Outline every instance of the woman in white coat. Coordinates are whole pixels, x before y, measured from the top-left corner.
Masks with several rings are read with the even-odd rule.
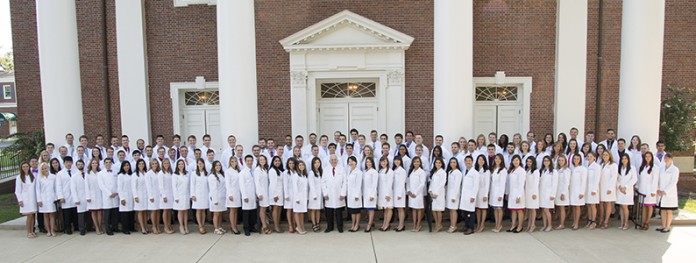
[[[283,206],[286,212],[286,219],[288,223],[288,229],[290,233],[296,233],[294,222],[293,206],[292,191],[292,180],[293,176],[297,173],[296,166],[298,159],[292,157],[287,160],[286,164],[286,168],[283,174],[284,200]]]
[[[29,163],[25,162],[21,162],[19,175],[15,178],[15,194],[19,207],[19,213],[26,216],[25,227],[27,238],[35,238],[36,236],[34,229],[35,215],[37,211],[36,190],[36,179],[30,169]]]
[[[188,226],[188,211],[190,208],[190,183],[191,179],[189,178],[190,174],[186,167],[186,163],[184,159],[180,159],[176,161],[176,167],[172,179],[173,208],[177,213],[177,219],[179,222],[179,230],[181,234],[185,234],[189,233]]]
[[[550,155],[546,152],[546,142],[543,140],[539,140],[536,144],[537,147],[536,152],[537,155],[536,156],[537,167],[543,167],[543,158]]]
[[[588,223],[586,227],[590,229],[595,229],[597,225],[597,206],[599,203],[599,195],[600,191],[599,188],[602,169],[600,165],[596,161],[596,157],[595,153],[589,152],[586,157],[586,161],[588,165],[587,169],[588,171],[587,179],[586,200],[587,211],[588,219]]]
[[[487,216],[488,208],[489,210],[488,198],[491,182],[491,172],[488,167],[485,155],[479,155],[476,159],[475,169],[477,170],[480,176],[479,187],[478,194],[476,200],[476,211],[477,227],[476,232],[483,232],[485,228],[485,221]]]
[[[416,156],[412,160],[408,175],[407,186],[408,204],[412,211],[413,215],[413,222],[414,224],[412,232],[419,232],[422,227],[422,219],[424,211],[424,194],[426,186],[427,174],[422,168],[422,163],[421,158]]]
[[[259,209],[258,210],[261,222],[261,232],[265,234],[271,234],[271,231],[267,224],[266,211],[270,204],[268,196],[269,182],[269,173],[268,175],[269,165],[266,156],[260,155],[257,159],[257,164],[253,171],[254,183],[255,187],[255,191],[258,202]]]
[[[473,157],[469,155],[465,157],[465,171],[460,181],[461,189],[459,204],[459,209],[463,211],[464,221],[465,222],[464,235],[469,235],[474,233],[474,229],[476,226],[476,218],[475,214],[476,208],[476,200],[479,193],[480,181],[481,180],[479,172],[473,167]],[[452,232],[456,231],[456,221],[453,221],[454,229],[450,228]],[[455,178],[455,182],[451,181],[448,181],[448,185],[457,182]],[[450,161],[450,165],[452,165],[453,161]]]
[[[213,216],[214,233],[218,235],[222,235],[227,232],[222,226],[222,214],[227,210],[226,205],[226,195],[225,176],[222,165],[219,161],[213,161],[211,173],[208,177],[209,199],[209,209]]]
[[[129,236],[131,229],[134,229],[133,217],[134,219],[133,208],[134,204],[133,199],[131,183],[133,171],[132,173],[130,162],[121,162],[117,178],[117,187],[119,202],[119,215],[121,223],[121,232]],[[72,177],[71,188],[73,183],[76,186],[85,183],[77,177]],[[79,214],[81,209],[78,204],[78,212]],[[76,196],[74,192],[72,196]],[[79,189],[79,186],[74,188]],[[83,229],[84,226],[80,225]]]
[[[89,171],[86,175],[86,180],[85,189],[86,195],[87,207],[90,212],[95,230],[98,236],[102,234],[101,222],[103,221],[102,205],[103,207],[102,195],[98,180],[99,174],[101,170],[99,160],[94,159],[90,163],[88,169]]]
[[[382,226],[378,229],[381,231],[387,231],[391,229],[390,222],[393,216],[394,198],[394,174],[393,170],[389,166],[389,157],[381,157],[379,161],[379,177],[378,188],[379,186],[378,195],[379,198],[377,203],[378,207],[384,211],[384,220]]]
[[[170,234],[174,232],[173,228],[171,224],[172,220],[171,218],[173,206],[174,199],[173,190],[173,177],[172,164],[169,160],[165,160],[160,163],[162,169],[158,174],[158,186],[160,195],[159,202],[159,207],[162,211],[162,219],[164,223],[164,233]]]
[[[540,170],[539,193],[539,205],[542,210],[542,216],[543,226],[542,231],[547,232],[551,231],[553,226],[552,217],[549,209],[554,209],[557,187],[558,189],[558,173],[554,170],[553,161],[549,155],[543,157],[542,166]]]
[[[642,220],[641,230],[648,230],[650,218],[653,212],[653,209],[657,202],[657,192],[659,180],[659,167],[656,167],[654,157],[652,152],[648,151],[644,155],[638,172],[639,176],[638,192],[644,196],[643,203],[643,209]]]
[[[446,199],[446,189],[447,175],[445,169],[445,165],[443,159],[440,157],[436,157],[433,161],[433,166],[431,170],[431,182],[428,191],[428,193],[432,199],[431,208],[433,217],[435,221],[435,225],[434,232],[439,232],[442,228],[442,214],[445,209]]]
[[[602,151],[602,167],[600,181],[600,202],[603,209],[600,209],[600,224],[602,229],[608,228],[609,221],[614,203],[616,200],[616,193],[618,173],[618,165],[614,161],[612,155],[609,151]],[[605,211],[604,215],[601,211]]]
[[[239,182],[239,175],[241,170],[240,165],[236,157],[233,156],[229,158],[228,168],[225,172],[225,176],[226,200],[226,206],[229,210],[229,220],[231,228],[232,233],[238,236],[241,232],[238,229],[237,225],[238,219],[238,210],[242,206],[240,185]]]
[[[518,155],[514,155],[511,160],[510,168],[508,170],[510,181],[509,183],[510,187],[510,193],[508,199],[508,207],[512,212],[511,216],[512,220],[512,226],[507,232],[519,233],[523,231],[524,219],[524,210],[526,207],[526,200],[525,189],[526,173],[522,163],[521,157]],[[518,226],[515,226],[516,222]]]
[[[365,230],[366,233],[371,231],[374,224],[374,219],[376,207],[377,207],[378,191],[379,174],[376,169],[374,158],[367,158],[364,162],[365,167],[365,171],[363,175],[362,183],[363,197],[363,206],[366,211],[368,215],[368,223]]]
[[[501,231],[502,229],[503,207],[505,187],[507,182],[508,173],[505,167],[505,160],[503,154],[496,154],[494,160],[493,166],[491,169],[491,180],[489,198],[489,205],[494,209],[495,227],[492,231],[497,233]]]
[[[458,219],[458,214],[460,207],[461,190],[462,180],[463,174],[462,176],[461,168],[459,165],[459,160],[455,157],[451,157],[446,172],[447,173],[446,206],[450,213],[450,228],[448,229],[448,233],[452,233],[456,232]],[[478,184],[480,182],[475,182]]]
[[[664,158],[664,166],[660,174],[658,186],[659,203],[662,227],[655,229],[663,233],[667,233],[671,231],[671,226],[673,215],[673,211],[678,209],[678,203],[677,186],[680,171],[673,163],[672,155],[668,152]]]
[[[562,154],[556,158],[556,166],[558,177],[558,182],[556,192],[555,204],[559,219],[559,225],[554,229],[561,230],[565,229],[565,222],[567,214],[566,209],[570,204],[569,195],[571,170],[568,168],[567,158]]]
[[[306,234],[304,227],[304,216],[307,211],[307,205],[309,193],[308,173],[306,164],[301,160],[299,160],[297,166],[297,172],[294,176],[292,181],[293,197],[293,209],[294,217],[296,224],[296,230],[298,234],[302,235]]]
[[[620,158],[618,179],[617,180],[617,194],[616,203],[620,205],[620,217],[621,221],[619,229],[626,230],[628,229],[629,210],[628,205],[634,205],[634,187],[637,181],[636,170],[633,166],[629,154],[622,154]]]
[[[405,229],[406,205],[406,191],[407,179],[408,179],[406,170],[404,169],[401,157],[397,156],[393,158],[393,166],[392,168],[394,176],[393,189],[394,202],[394,206],[397,210],[398,218],[399,223],[395,231],[400,232]]]
[[[583,166],[583,157],[579,154],[574,154],[572,161],[572,168],[569,192],[570,196],[570,203],[572,207],[573,222],[572,229],[575,230],[579,229],[579,223],[582,207],[585,206],[585,198],[587,186],[587,177],[588,172],[587,168]],[[570,140],[573,142],[573,139]]]
[[[539,192],[540,174],[537,168],[536,164],[536,160],[533,158],[528,158],[525,162],[526,177],[525,184],[525,194],[528,223],[527,224],[527,232],[531,233],[535,231],[536,227],[536,219],[537,211],[540,207],[539,196]]]
[[[360,213],[362,206],[362,179],[363,175],[358,166],[356,157],[352,156],[348,158],[348,162],[349,172],[346,178],[347,196],[347,200],[348,212],[351,216],[352,223],[349,232],[357,232],[359,229],[360,217]]]
[[[47,231],[47,236],[51,237],[55,236],[55,231],[56,225],[55,221],[56,207],[55,201],[57,200],[57,185],[56,175],[49,172],[49,167],[47,163],[43,163],[40,165],[39,176],[36,181],[36,199],[39,212],[43,215],[46,229]]]
[[[311,161],[311,168],[308,174],[309,195],[308,198],[308,209],[310,221],[312,222],[312,230],[315,232],[319,232],[321,229],[320,225],[321,211],[323,208],[322,181],[322,176],[323,172],[322,161],[320,157],[314,157]]]
[[[250,154],[244,157],[245,164],[244,167],[240,173],[239,177],[240,189],[242,201],[242,217],[244,232],[245,236],[250,236],[250,232],[255,229],[257,213],[257,197],[255,189],[255,184],[252,170],[253,158]]]
[[[284,195],[283,174],[284,170],[281,156],[274,156],[271,161],[271,166],[268,172],[269,178],[269,203],[271,206],[271,213],[275,232],[282,233],[281,226],[281,220],[280,220],[284,202]],[[321,199],[321,195],[319,198]]]
[[[148,232],[146,226],[147,214],[146,216],[147,206],[147,188],[146,183],[147,179],[146,174],[146,163],[142,158],[136,161],[136,166],[134,174],[131,180],[131,191],[133,195],[134,204],[133,209],[135,211],[137,220],[140,228],[141,233],[145,235],[149,233]]]
[[[191,174],[190,185],[191,191],[190,189],[192,204],[192,209],[196,209],[196,221],[198,225],[200,234],[206,234],[205,226],[206,218],[206,211],[209,207],[209,201],[208,172],[205,168],[205,161],[199,158],[196,162],[196,170]]]
[[[160,228],[161,214],[159,209],[159,205],[161,197],[159,190],[159,177],[158,175],[160,171],[159,162],[155,159],[151,159],[149,165],[150,163],[150,169],[146,174],[146,184],[148,200],[147,201],[147,209],[150,213],[150,219],[152,226],[152,233],[157,234],[161,232]]]

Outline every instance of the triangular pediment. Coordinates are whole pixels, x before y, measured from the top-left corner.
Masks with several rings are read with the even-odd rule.
[[[412,37],[369,19],[349,11],[345,10],[304,29],[280,41],[286,51],[307,50],[333,50],[356,49],[408,49],[413,41]]]

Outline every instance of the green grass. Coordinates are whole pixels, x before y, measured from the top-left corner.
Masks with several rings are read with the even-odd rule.
[[[688,199],[680,199],[679,202],[679,208],[690,212],[692,213],[696,213],[696,199],[692,199],[690,198]]]
[[[2,223],[21,217],[15,195],[12,193],[8,194],[0,195],[0,223]]]

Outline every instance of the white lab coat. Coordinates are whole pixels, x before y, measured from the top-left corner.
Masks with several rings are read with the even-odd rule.
[[[181,211],[185,211],[189,209],[191,204],[190,199],[190,193],[191,173],[187,172],[186,174],[173,174],[171,179],[172,191],[172,205],[174,210]]]
[[[253,210],[257,208],[257,202],[256,198],[257,198],[254,179],[252,173],[252,172],[249,168],[245,166],[242,170],[239,175],[240,190],[242,199],[242,210]]]
[[[657,204],[657,192],[660,174],[660,167],[653,164],[652,171],[648,172],[651,167],[647,166],[639,173],[638,188],[638,192],[645,195],[644,200],[644,204]]]
[[[102,208],[107,209],[118,208],[119,204],[119,200],[118,195],[112,198],[111,195],[114,193],[118,193],[118,176],[115,171],[109,172],[106,170],[101,170],[98,175],[98,182],[102,195]]]
[[[201,173],[201,175],[199,175],[194,172],[190,174],[190,189],[191,198],[196,197],[196,200],[192,202],[192,209],[209,209],[209,196],[208,177],[205,173]]]
[[[566,206],[570,205],[569,194],[570,194],[569,190],[570,184],[570,177],[571,171],[568,167],[557,170],[558,179],[558,183],[556,193],[555,204],[558,206]],[[563,198],[560,197],[563,196]]]
[[[349,173],[346,180],[347,186],[347,204],[349,208],[362,208],[362,184],[363,174],[357,166],[354,170]]]
[[[259,207],[269,207],[270,203],[268,194],[269,190],[269,175],[267,170],[260,169],[262,168],[258,166],[254,169],[253,175],[255,187],[255,191],[258,201]]]
[[[491,177],[490,191],[489,198],[489,202],[490,206],[502,208],[503,206],[504,199],[503,199],[506,186],[507,182],[508,172],[504,169],[496,169],[492,170]]]
[[[570,184],[569,188],[570,200],[570,204],[574,206],[581,206],[585,205],[586,201],[586,197],[580,198],[579,194],[586,195],[587,186],[588,178],[588,169],[583,166],[579,166],[572,168]]]
[[[228,148],[223,151],[221,156],[220,161],[224,170],[228,169],[229,167],[229,162],[231,157],[235,156],[235,152],[233,148]]]
[[[89,171],[86,175],[86,180],[85,189],[86,193],[87,205],[88,210],[99,210],[103,208],[103,198],[101,190],[99,186],[99,182],[98,180],[99,174],[92,171]],[[78,177],[80,174],[78,172]]]
[[[459,198],[459,209],[470,212],[474,212],[476,208],[476,202],[478,197],[480,185],[481,177],[480,173],[476,170],[472,168],[467,172],[461,177],[461,195]],[[455,198],[450,198],[448,197],[447,205],[453,204],[452,200]],[[457,183],[455,178],[455,182],[449,181],[448,184],[453,183]],[[449,209],[458,209],[453,207]],[[455,187],[454,191],[458,191]],[[472,198],[474,199],[472,203]],[[456,173],[456,171],[452,173]]]
[[[229,168],[225,171],[226,201],[226,206],[229,208],[239,208],[242,206],[241,193],[239,181],[239,172],[234,169]],[[229,200],[231,196],[232,200]]]
[[[307,205],[308,209],[318,210],[323,208],[322,203],[323,198],[322,191],[322,181],[321,174],[315,174],[311,169],[308,173],[308,185],[309,189],[308,196],[308,203]],[[282,190],[282,186],[280,189]],[[282,191],[281,194],[282,196]]]
[[[119,203],[119,212],[129,212],[133,211],[134,202],[132,195],[132,189],[131,185],[132,175],[124,174],[120,173],[117,177],[117,187]],[[125,205],[121,204],[121,201],[125,201]],[[72,181],[75,181],[74,177]]]
[[[536,156],[537,168],[539,168],[543,167],[543,160],[545,156],[547,156],[549,155],[545,152],[541,152]]]
[[[388,169],[380,169],[379,173],[378,188],[378,196],[379,198],[377,203],[378,207],[383,209],[386,208],[394,208],[394,173],[391,169],[387,168]],[[389,198],[389,200],[386,199]]]
[[[158,173],[152,170],[148,170],[146,174],[146,180],[147,202],[147,210],[160,210],[159,205],[161,197],[159,191],[159,180]]]
[[[540,179],[540,175],[539,170],[535,170],[532,172],[526,171],[525,190],[525,203],[527,209],[538,209],[540,206],[539,187]]]
[[[606,164],[602,167],[600,181],[600,202],[612,202],[616,201],[616,190],[618,175],[618,168],[616,163],[609,163],[611,164]]]
[[[637,181],[636,170],[635,168],[631,167],[631,169],[627,171],[628,170],[622,167],[617,179],[616,200],[616,204],[629,205],[634,205],[634,187]],[[621,188],[625,188],[625,194],[618,190]]]
[[[39,213],[51,213],[56,212],[56,207],[54,202],[58,199],[57,194],[57,186],[56,178],[57,178],[55,174],[50,174],[45,177],[41,175],[38,176],[36,182],[36,195],[37,203],[42,201],[42,206],[39,207]]]
[[[596,162],[591,163],[593,164],[589,164],[587,176],[587,184],[586,195],[585,199],[586,204],[599,204],[600,189],[599,184],[600,186],[600,181],[602,170],[601,166]],[[596,193],[593,196],[592,193]]]
[[[434,173],[431,178],[430,186],[429,187],[428,192],[437,196],[432,198],[432,211],[444,211],[446,206],[447,201],[446,190],[445,186],[447,181],[447,175],[443,167]],[[461,186],[457,187],[460,188]]]
[[[158,186],[160,195],[159,202],[159,209],[172,209],[174,201],[173,188],[172,184],[173,182],[173,174],[160,171],[158,174],[158,181],[159,185]],[[166,202],[164,201],[165,197],[167,200]]]
[[[362,181],[363,197],[363,208],[376,208],[377,204],[378,196],[378,192],[379,174],[374,168],[364,172]]]
[[[509,180],[510,190],[508,200],[508,208],[513,209],[526,208],[526,200],[525,189],[526,173],[524,169],[520,166],[514,170],[509,174],[510,182]],[[517,203],[517,198],[519,198],[521,202]]]
[[[146,211],[148,206],[147,205],[148,202],[147,197],[147,178],[145,173],[140,174],[136,173],[131,174],[131,191],[133,195],[134,202],[133,209],[135,211]],[[135,200],[137,197],[137,203]]]
[[[303,213],[307,212],[307,205],[309,193],[309,184],[307,176],[302,176],[298,173],[294,173],[292,178],[293,200],[293,213]]]
[[[660,177],[658,183],[658,190],[666,192],[665,194],[659,198],[659,206],[663,208],[678,208],[678,199],[677,184],[679,179],[679,175],[680,171],[673,163],[670,167],[664,167],[660,173]]]
[[[406,170],[402,167],[397,167],[393,172],[394,176],[393,185],[393,203],[395,208],[406,208],[406,201],[407,195],[406,197],[407,174]]]
[[[208,177],[209,201],[209,208],[210,212],[223,212],[227,210],[226,204],[226,200],[225,177],[221,174],[210,174]]]
[[[20,213],[24,215],[36,213],[38,208],[37,205],[36,177],[32,180],[29,176],[25,176],[25,180],[26,181],[22,182],[21,178],[18,174],[15,181],[15,192],[14,192],[18,202],[23,202],[23,206],[19,208]]]
[[[424,209],[424,196],[426,193],[426,187],[427,173],[421,168],[419,168],[414,171],[408,176],[407,187],[407,191],[412,193],[415,197],[408,196],[408,204],[410,208],[417,209]]]
[[[490,188],[491,182],[491,175],[490,170],[483,171],[483,167],[478,171],[480,176],[479,183],[479,188],[478,193],[476,199],[476,208],[484,209],[488,209],[488,196]]]
[[[283,204],[284,209],[291,209],[293,208],[292,189],[292,177],[295,172],[293,171],[288,171],[286,170],[282,172],[282,173],[284,195],[284,199]]]
[[[57,198],[60,199],[64,199],[64,203],[60,205],[62,209],[67,209],[76,207],[75,203],[72,197],[70,186],[71,180],[71,175],[67,173],[68,169],[63,169],[56,174],[56,178]],[[76,171],[75,174],[79,174]]]
[[[269,201],[269,205],[276,206],[283,206],[284,202],[284,193],[283,176],[283,172],[279,170],[273,169],[275,168],[270,168],[268,172],[269,185],[268,187],[269,191],[268,195]],[[277,198],[277,201],[274,201],[274,198]]]
[[[554,208],[555,203],[554,201],[556,197],[556,192],[558,188],[559,176],[558,172],[555,170],[552,171],[546,170],[540,172],[539,191],[539,204],[540,208],[547,208],[551,209]]]
[[[340,200],[340,197],[347,197],[347,179],[343,169],[341,169],[339,165],[335,169],[329,165],[326,170],[324,168],[322,179],[322,193],[324,196],[324,198],[328,197],[328,200],[324,200],[325,207],[330,208],[341,208],[346,206],[345,200]]]

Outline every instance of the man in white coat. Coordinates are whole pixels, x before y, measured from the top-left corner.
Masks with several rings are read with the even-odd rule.
[[[665,150],[666,147],[664,142],[663,141],[659,141],[656,143],[656,147],[655,158],[656,158],[655,162],[660,164],[661,167],[665,167],[665,157],[667,154],[667,152]]]
[[[73,161],[71,157],[67,156],[63,160],[65,168],[58,172],[56,183],[57,194],[57,198],[63,200],[61,204],[63,219],[64,233],[71,235],[73,231],[73,226],[75,231],[79,230],[77,222],[77,209],[74,201],[72,197],[70,185],[73,172],[72,167]]]
[[[596,152],[597,145],[598,145],[595,141],[595,135],[593,131],[588,131],[585,135],[585,142],[589,142],[591,144],[591,148],[593,152]],[[580,146],[582,146],[581,144]]]
[[[105,169],[99,172],[98,177],[98,182],[102,195],[102,200],[104,212],[103,220],[107,235],[112,236],[114,231],[118,231],[118,207],[119,203],[118,190],[117,191],[118,185],[117,181],[118,171],[112,170],[112,159],[107,157],[104,161],[104,165]]]
[[[475,204],[478,193],[480,178],[480,174],[473,167],[473,158],[468,155],[465,159],[465,167],[461,184],[460,204],[459,209],[463,211],[463,219],[465,223],[464,235],[468,235],[474,233],[474,228],[476,224]]]
[[[436,146],[440,146],[442,150],[442,156],[444,159],[446,163],[447,163],[450,158],[451,158],[452,154],[446,145],[444,145],[444,137],[441,135],[437,135],[435,138],[435,144],[433,148]],[[432,151],[431,154],[432,156]]]
[[[220,161],[222,165],[225,170],[227,169],[229,165],[229,161],[232,156],[235,156],[236,138],[234,135],[229,135],[227,139],[228,144],[228,148],[224,149],[222,153]]]
[[[615,138],[616,134],[614,129],[608,129],[606,133],[606,138],[605,140],[600,142],[599,144],[604,145],[606,149],[613,153],[618,147],[618,143],[617,143]],[[615,160],[613,161],[617,162],[619,161]]]
[[[153,146],[153,152],[155,153],[159,153],[159,149],[162,148],[165,150],[165,154],[168,153],[169,149],[168,147],[164,145],[164,136],[162,135],[157,135],[155,140],[156,144],[157,145]]]
[[[421,134],[416,134],[415,137],[414,143],[411,144],[409,148],[409,153],[411,157],[416,156],[416,146],[422,146],[423,152],[421,159],[428,160],[429,160],[430,150],[423,143],[423,138]]]
[[[330,166],[324,169],[321,181],[322,183],[322,191],[325,204],[325,213],[327,220],[327,229],[323,232],[328,233],[334,230],[334,221],[336,221],[336,227],[339,233],[343,233],[342,211],[345,206],[345,200],[347,195],[346,178],[344,171],[338,165],[338,157],[335,155],[331,155],[329,160]]]

